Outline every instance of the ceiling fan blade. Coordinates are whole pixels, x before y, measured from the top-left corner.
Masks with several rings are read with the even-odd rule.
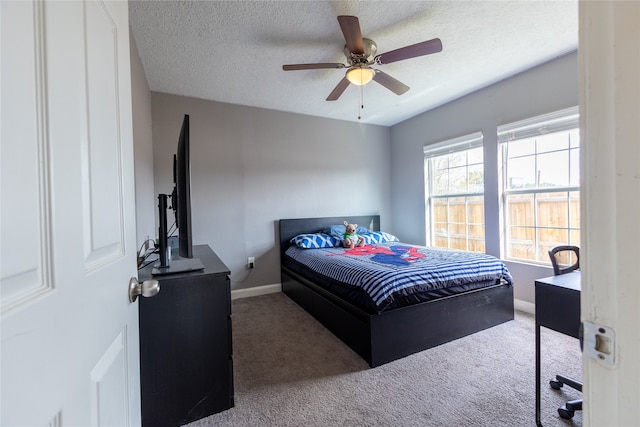
[[[376,72],[373,78],[373,80],[390,90],[396,94],[401,95],[408,91],[410,88],[401,82],[387,74],[379,70],[375,70]]]
[[[337,17],[346,42],[347,47],[351,53],[360,55],[364,54],[364,46],[358,18],[353,16],[342,15]]]
[[[284,65],[282,66],[283,70],[288,71],[298,70],[321,69],[325,69],[336,68],[338,69],[347,67],[341,63],[310,63],[308,64],[296,64]]]
[[[348,81],[346,77],[344,77],[333,90],[330,94],[326,99],[328,101],[334,101],[338,99],[350,84],[349,79]]]
[[[442,51],[442,43],[440,39],[436,38],[434,39],[407,46],[378,55],[375,58],[375,62],[379,64],[387,64],[415,57],[436,53]]]

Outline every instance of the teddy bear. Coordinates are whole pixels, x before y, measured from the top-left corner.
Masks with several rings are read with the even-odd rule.
[[[357,224],[350,224],[346,221],[344,221],[345,228],[345,232],[343,235],[343,246],[348,249],[356,247],[360,247],[364,246],[364,238],[356,233],[357,228]]]

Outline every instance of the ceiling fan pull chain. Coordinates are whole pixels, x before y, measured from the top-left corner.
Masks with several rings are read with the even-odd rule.
[[[360,98],[358,116],[358,120],[362,119],[361,118],[361,114],[360,113],[363,108],[364,108],[364,104],[363,95],[364,85],[360,86],[359,85],[360,93]]]

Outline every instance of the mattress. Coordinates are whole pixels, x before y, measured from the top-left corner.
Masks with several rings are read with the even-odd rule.
[[[291,245],[285,253],[283,265],[293,271],[368,312],[377,313],[422,302],[451,296],[489,286],[504,284],[512,285],[512,278],[507,268],[501,260],[489,255],[471,252],[426,247],[394,242],[387,242],[353,249],[337,248],[302,249]]]

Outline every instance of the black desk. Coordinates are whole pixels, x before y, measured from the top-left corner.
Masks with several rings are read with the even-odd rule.
[[[540,279],[535,281],[535,327],[536,349],[536,426],[542,426],[540,419],[540,390],[541,386],[540,375],[541,371],[540,352],[540,326],[545,327],[579,339],[580,319],[580,307],[581,275],[579,271]]]

